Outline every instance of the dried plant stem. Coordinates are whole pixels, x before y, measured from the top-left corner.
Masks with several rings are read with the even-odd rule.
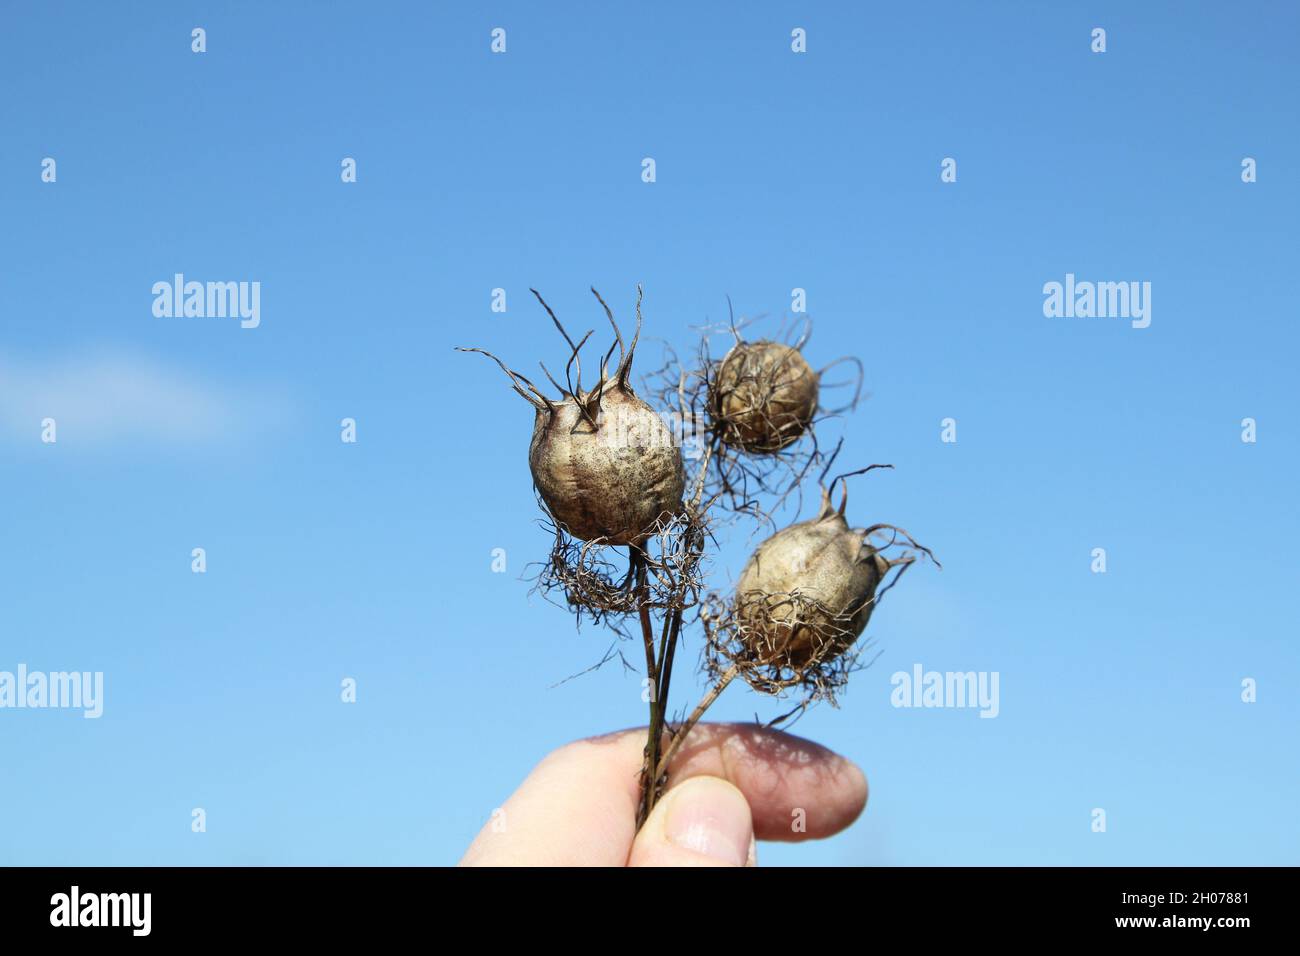
[[[675,650],[682,623],[683,613],[679,607],[672,611],[669,621],[666,622],[664,642],[661,646],[660,679],[659,696],[661,704],[660,711],[661,715],[666,713],[666,708],[671,677]]]
[[[661,793],[660,777],[651,772],[659,764],[658,751],[662,739],[674,650],[681,626],[682,612],[679,608],[665,615],[658,652],[659,656],[657,671],[658,682],[654,684],[650,723],[641,780],[642,797],[638,810],[637,824],[638,830],[648,817]],[[643,630],[648,620],[648,611],[643,610]]]
[[[733,663],[719,678],[717,684],[709,690],[686,720],[673,731],[674,735],[671,742],[660,759],[657,770],[656,779],[662,778],[666,774],[671,761],[681,747],[690,731],[708,709],[739,672],[739,665]]]
[[[638,830],[648,817],[661,793],[662,767],[667,767],[658,754],[663,734],[675,652],[682,626],[689,582],[685,577],[674,575],[672,593],[663,609],[664,616],[656,663],[648,601],[645,560],[643,555],[637,567],[637,601],[647,661],[647,671],[652,681],[653,695],[650,704],[650,718],[641,779],[641,799],[638,804],[637,825]],[[700,472],[686,511],[689,526],[688,535],[696,531],[695,523],[703,490],[704,471]],[[706,451],[704,465],[706,471],[711,449]]]
[[[638,827],[648,816],[653,807],[656,791],[654,770],[657,766],[660,738],[662,734],[663,703],[659,693],[659,676],[656,664],[655,641],[649,606],[649,591],[645,556],[633,549],[633,560],[636,565],[636,597],[646,658],[647,676],[651,690],[649,702],[649,724],[642,775],[642,799],[638,814]]]
[[[671,610],[666,609],[659,649],[656,701],[652,702],[650,727],[642,778],[642,796],[637,823],[638,830],[648,817],[661,792],[661,785],[669,762],[659,757],[658,751],[663,732],[675,652],[683,621],[687,584],[686,579],[675,580],[675,593],[671,602]],[[687,508],[691,529],[695,531],[695,523],[703,490],[703,480],[711,453],[710,448],[706,453],[702,469],[698,477],[692,498]],[[648,634],[648,609],[641,605],[643,633]],[[689,723],[694,723],[712,701],[712,697],[698,709]],[[726,677],[716,689],[715,697],[735,674]],[[675,752],[678,738],[674,738],[669,755]]]

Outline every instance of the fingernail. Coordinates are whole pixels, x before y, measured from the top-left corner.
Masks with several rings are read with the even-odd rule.
[[[669,792],[670,798],[665,827],[666,838],[678,846],[735,866],[745,866],[749,859],[753,835],[751,812],[742,794],[732,785],[718,778],[698,777],[687,780]]]

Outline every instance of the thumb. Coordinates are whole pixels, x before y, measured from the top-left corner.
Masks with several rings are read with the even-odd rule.
[[[633,843],[628,865],[635,867],[658,866],[752,866],[756,863],[751,810],[742,793],[730,783],[718,777],[699,776],[690,778],[669,790],[656,805]]]

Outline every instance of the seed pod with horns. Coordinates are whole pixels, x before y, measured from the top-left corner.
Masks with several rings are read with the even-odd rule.
[[[824,489],[819,517],[787,527],[761,543],[749,560],[738,581],[733,614],[743,646],[743,660],[757,666],[798,669],[828,662],[844,653],[864,631],[877,600],[877,590],[892,566],[908,564],[915,558],[909,554],[891,562],[870,542],[871,534],[893,526],[879,525],[864,529],[851,529],[844,515],[847,493],[838,510],[832,506],[829,493]]]
[[[719,364],[710,389],[710,409],[719,438],[723,443],[752,454],[773,454],[797,441],[810,427],[819,406],[819,377],[796,348],[777,342],[764,340],[755,342],[738,341]]]
[[[681,512],[685,478],[681,455],[665,422],[646,402],[636,396],[628,380],[640,330],[640,289],[638,293],[636,334],[627,350],[612,314],[593,288],[617,337],[602,362],[597,383],[591,390],[582,390],[579,352],[591,332],[575,345],[540,295],[532,290],[570,346],[571,354],[566,370],[566,388],[551,380],[562,396],[554,402],[539,391],[532,382],[480,349],[467,349],[491,356],[511,379],[512,388],[535,407],[535,421],[529,453],[530,468],[536,488],[557,525],[575,537],[613,545],[638,545],[653,531],[657,522]],[[609,375],[606,368],[615,348],[621,353],[617,367]],[[576,365],[576,385],[567,377]]]

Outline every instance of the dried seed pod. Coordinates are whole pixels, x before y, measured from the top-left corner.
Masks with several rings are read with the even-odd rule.
[[[875,604],[876,590],[892,565],[868,540],[870,530],[851,530],[841,509],[833,508],[825,491],[819,517],[784,528],[762,543],[750,558],[739,578],[733,612],[747,659],[754,665],[799,668],[832,660],[847,650],[864,630]]]
[[[533,405],[536,413],[529,453],[530,470],[537,490],[558,527],[576,538],[614,545],[638,545],[653,532],[660,519],[668,520],[681,512],[685,477],[681,454],[665,421],[644,401],[636,396],[628,380],[640,329],[640,291],[638,287],[637,331],[625,353],[621,334],[608,307],[594,290],[615,332],[616,341],[602,362],[597,386],[587,392],[582,389],[579,353],[590,332],[575,345],[542,297],[532,290],[572,349],[565,372],[567,388],[550,379],[563,395],[557,402],[546,397],[528,379],[506,367],[498,358],[479,349],[463,349],[489,355],[510,378],[513,389]],[[614,373],[606,375],[606,366],[616,346],[621,354]],[[576,365],[577,383],[568,381],[569,370]]]
[[[750,454],[768,454],[777,452],[798,440],[811,425],[819,405],[819,377],[796,348],[777,342],[765,340],[756,342],[737,342],[720,363],[712,384],[710,406],[720,440]]]
[[[529,461],[535,485],[557,523],[582,540],[602,539],[609,544],[636,544],[646,538],[661,517],[667,518],[680,513],[685,479],[680,451],[673,443],[671,432],[658,414],[618,379],[609,384],[604,382],[592,393],[537,409]]]

